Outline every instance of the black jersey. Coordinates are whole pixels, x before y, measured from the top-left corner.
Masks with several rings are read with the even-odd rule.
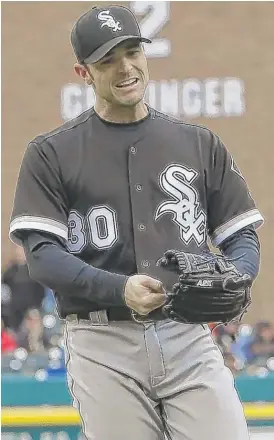
[[[93,108],[48,134],[39,136],[30,142],[23,159],[18,180],[10,228],[10,237],[15,242],[20,242],[20,232],[27,229],[48,232],[64,238],[67,242],[68,250],[87,263],[107,271],[129,275],[135,273],[145,273],[161,280],[168,289],[175,281],[174,276],[155,264],[166,249],[174,248],[196,253],[208,249],[208,238],[216,247],[234,233],[246,226],[253,224],[257,227],[262,224],[263,219],[250,194],[247,184],[229,152],[218,137],[207,128],[173,119],[150,108],[148,116],[139,122],[128,124],[109,123],[100,119]]]

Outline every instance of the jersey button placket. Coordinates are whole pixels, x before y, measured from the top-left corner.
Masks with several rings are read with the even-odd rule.
[[[131,200],[134,240],[137,268],[139,265],[139,269],[148,269],[150,266],[150,261],[146,257],[145,248],[144,244],[147,240],[146,235],[147,227],[145,217],[146,214],[143,208],[143,199],[145,195],[143,184],[140,181],[143,166],[142,159],[139,155],[137,147],[131,146],[129,148],[129,179]]]

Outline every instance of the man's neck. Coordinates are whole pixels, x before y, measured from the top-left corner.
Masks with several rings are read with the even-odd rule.
[[[108,122],[119,123],[123,124],[129,123],[136,122],[145,118],[148,113],[148,109],[144,102],[140,101],[136,106],[114,106],[107,103],[104,105],[95,103],[94,107],[96,112],[99,116],[99,117]]]

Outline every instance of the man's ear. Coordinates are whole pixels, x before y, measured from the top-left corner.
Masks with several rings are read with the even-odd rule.
[[[75,63],[74,66],[74,70],[77,75],[83,80],[85,81],[87,85],[92,85],[93,81],[93,79],[90,74],[90,73],[86,67],[86,66],[83,65],[78,63]]]

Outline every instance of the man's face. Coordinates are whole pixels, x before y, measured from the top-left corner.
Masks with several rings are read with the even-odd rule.
[[[146,57],[140,44],[133,40],[128,40],[116,46],[116,47],[109,52],[98,62],[88,66],[88,69],[92,79],[95,93],[99,97],[110,103],[125,106],[134,106],[142,100],[147,86],[149,77]]]

